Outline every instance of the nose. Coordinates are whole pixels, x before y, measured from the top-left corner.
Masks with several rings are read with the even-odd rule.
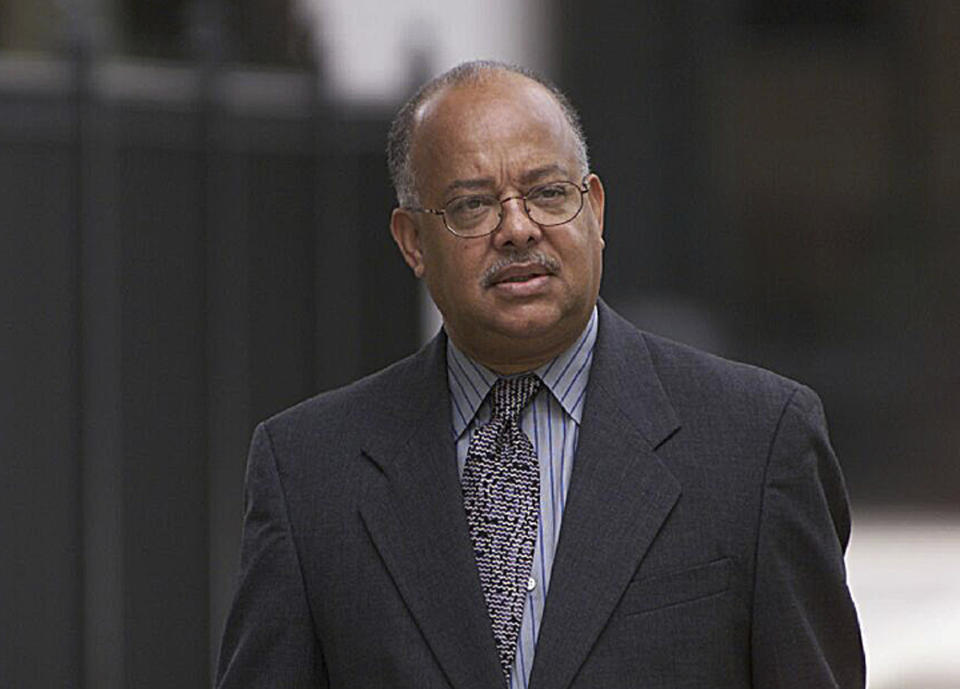
[[[493,241],[498,248],[509,246],[516,248],[521,248],[540,241],[542,234],[542,228],[531,220],[525,209],[522,196],[513,196],[501,199],[501,219],[499,227],[493,234]]]

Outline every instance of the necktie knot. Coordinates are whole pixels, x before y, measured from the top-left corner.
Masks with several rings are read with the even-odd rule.
[[[492,419],[515,422],[524,407],[533,397],[540,388],[541,380],[534,374],[527,374],[507,379],[503,378],[498,379],[493,388],[492,395]]]

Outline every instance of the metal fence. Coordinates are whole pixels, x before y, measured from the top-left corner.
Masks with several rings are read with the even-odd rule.
[[[322,101],[314,73],[124,61],[92,61],[79,54],[67,60],[0,56],[0,273],[3,277],[2,443],[0,543],[6,554],[0,572],[0,687],[200,687],[209,685],[209,668],[234,583],[246,446],[254,422],[316,391],[348,381],[416,348],[418,337],[416,286],[387,237],[391,196],[382,153],[389,113],[375,109],[345,111]]]

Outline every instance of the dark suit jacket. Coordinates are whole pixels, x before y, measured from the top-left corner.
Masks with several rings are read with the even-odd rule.
[[[811,390],[766,371],[727,361],[639,332],[601,303],[598,335],[575,463],[531,679],[531,689],[864,687],[864,663],[856,616],[845,582],[843,555],[850,532],[843,479],[829,443],[819,400]],[[261,424],[254,434],[248,466],[240,583],[223,638],[218,671],[218,687],[488,689],[504,685],[466,525],[452,435],[445,365],[445,339],[442,334],[415,355],[348,387],[319,395]]]

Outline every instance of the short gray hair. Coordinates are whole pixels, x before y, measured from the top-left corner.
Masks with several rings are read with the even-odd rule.
[[[502,62],[489,60],[477,60],[462,63],[425,83],[400,109],[392,121],[388,135],[387,150],[388,167],[399,205],[403,207],[415,207],[419,205],[416,188],[416,180],[411,159],[411,142],[414,134],[416,113],[426,101],[440,90],[449,86],[481,83],[485,78],[497,73],[513,73],[531,79],[547,89],[560,106],[576,140],[578,161],[584,175],[589,169],[588,150],[579,115],[566,96],[550,81],[526,68]]]

